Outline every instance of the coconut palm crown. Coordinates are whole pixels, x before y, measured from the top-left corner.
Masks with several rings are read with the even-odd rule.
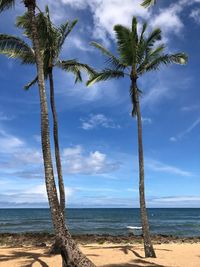
[[[93,71],[87,64],[80,63],[75,59],[65,60],[61,60],[59,57],[66,39],[76,24],[77,20],[71,22],[67,21],[63,24],[57,27],[52,23],[50,19],[48,6],[45,13],[39,12],[36,17],[38,28],[38,32],[40,44],[41,52],[43,57],[44,67],[44,74],[46,79],[48,78],[48,74],[51,69],[55,67],[58,67],[62,69],[75,75],[75,82],[82,81],[81,71],[85,71],[92,75]],[[4,34],[0,34],[0,54],[6,55],[10,58],[18,59],[23,64],[35,64],[36,62],[33,48],[26,42],[22,39],[18,37],[10,35]],[[25,37],[31,38],[31,29],[30,20],[27,12],[25,15],[18,17],[16,25],[24,30]],[[25,86],[25,89],[27,89],[38,81],[36,76],[32,81]]]
[[[147,29],[147,23],[143,23],[142,29],[140,33],[138,33],[138,23],[136,17],[133,17],[132,21],[132,25],[131,29],[128,28],[121,25],[114,26],[114,30],[116,34],[118,57],[113,54],[100,44],[96,42],[92,42],[91,45],[98,49],[106,58],[106,67],[102,70],[92,75],[91,76],[87,83],[88,86],[93,84],[97,82],[103,81],[115,78],[116,79],[124,77],[128,77],[133,80],[137,83],[137,79],[143,75],[148,72],[153,71],[159,70],[162,65],[168,65],[173,63],[178,64],[186,64],[188,59],[186,53],[179,53],[171,54],[165,53],[165,44],[160,43],[162,36],[161,30],[158,28],[154,29],[151,33],[145,34]],[[132,111],[132,115],[135,115],[135,106],[132,86],[130,92],[133,107]],[[141,92],[141,90],[137,87],[138,92]]]

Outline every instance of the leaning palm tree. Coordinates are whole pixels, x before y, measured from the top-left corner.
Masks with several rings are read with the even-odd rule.
[[[36,16],[37,25],[41,51],[43,58],[45,79],[49,79],[50,91],[50,102],[53,119],[53,132],[55,153],[56,165],[58,179],[60,198],[60,205],[64,217],[65,207],[65,193],[60,154],[58,130],[58,123],[54,92],[54,86],[53,69],[56,67],[60,68],[75,75],[75,82],[82,81],[81,71],[87,71],[90,75],[94,71],[86,64],[81,63],[74,59],[66,60],[60,60],[60,54],[66,39],[76,24],[77,20],[71,22],[67,21],[58,27],[53,24],[50,18],[48,6],[47,5],[45,14],[41,12]],[[18,59],[23,63],[31,64],[35,64],[35,57],[33,49],[28,44],[18,37],[4,34],[0,34],[0,54],[4,54],[11,58]],[[29,38],[31,38],[31,29],[30,20],[27,12],[25,15],[18,17],[16,25],[24,30],[24,35]],[[26,91],[38,81],[37,75],[33,80],[26,85],[25,87]]]
[[[156,4],[156,0],[144,0],[141,5],[147,8],[148,7],[152,6]]]
[[[143,143],[142,136],[142,125],[140,105],[140,97],[141,91],[138,87],[138,79],[147,72],[158,70],[161,65],[168,65],[173,63],[184,64],[187,62],[187,57],[184,53],[168,54],[164,53],[165,48],[164,44],[158,43],[156,46],[156,42],[161,40],[161,30],[158,28],[154,30],[149,34],[145,34],[148,25],[144,23],[140,35],[138,32],[137,19],[133,16],[131,29],[125,27],[121,25],[117,25],[113,28],[116,34],[118,55],[119,56],[115,56],[100,44],[92,42],[93,46],[98,49],[101,53],[107,57],[107,67],[101,71],[92,76],[86,85],[91,85],[97,82],[108,80],[113,78],[118,79],[124,77],[128,77],[130,80],[130,95],[132,103],[132,116],[136,116],[137,120],[138,142],[139,170],[139,184],[140,204],[141,220],[144,243],[145,257],[156,257],[152,244],[150,236],[149,226],[145,200],[144,169]]]
[[[37,68],[37,76],[39,91],[40,98],[41,118],[41,136],[43,157],[45,176],[45,180],[47,192],[52,219],[54,229],[56,236],[57,241],[59,244],[64,264],[62,264],[66,267],[93,267],[95,266],[79,249],[77,245],[74,240],[73,240],[69,231],[65,224],[65,221],[59,203],[56,187],[54,176],[50,144],[50,140],[49,123],[47,102],[46,95],[45,83],[44,78],[44,65],[43,58],[40,46],[40,42],[38,33],[37,22],[35,13],[36,5],[36,0],[23,0],[23,2],[28,11],[28,15],[30,20],[31,30],[31,39],[32,39],[34,55]],[[14,0],[0,0],[0,12],[1,12],[14,6],[15,2]],[[27,50],[26,53],[31,52]],[[29,58],[28,61],[33,59]],[[27,61],[23,62],[27,64]]]

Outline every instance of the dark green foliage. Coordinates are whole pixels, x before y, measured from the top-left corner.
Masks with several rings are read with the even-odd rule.
[[[165,54],[165,45],[160,42],[162,38],[162,34],[160,29],[158,28],[154,30],[148,34],[145,34],[147,29],[147,23],[143,23],[141,34],[138,33],[137,23],[137,19],[133,17],[132,23],[132,27],[133,28],[129,29],[121,25],[117,25],[113,28],[116,33],[118,55],[116,56],[114,55],[100,44],[94,42],[90,43],[95,47],[108,59],[105,61],[110,63],[112,68],[107,69],[106,67],[102,72],[98,72],[101,77],[110,79],[109,75],[104,77],[102,74],[105,70],[108,75],[110,70],[117,71],[119,70],[124,71],[124,74],[133,75],[139,76],[149,71],[153,70],[157,70],[163,64],[165,65],[174,63],[179,64],[187,64],[187,55],[183,53],[169,54]],[[101,81],[101,79],[96,79],[96,81]],[[97,77],[98,73],[95,74],[95,78]],[[88,85],[90,85],[90,81],[88,81]],[[119,78],[118,72],[116,73]],[[112,75],[114,79],[113,72],[112,74]]]
[[[156,4],[156,0],[144,0],[141,5],[147,8],[147,7],[154,6],[152,5]]]
[[[35,57],[33,49],[25,42],[21,39],[17,37],[5,34],[0,34],[0,54],[2,54],[6,55],[10,58],[18,59],[20,60],[22,64],[31,64],[35,63]]]
[[[158,70],[162,65],[166,65],[174,63],[179,64],[187,64],[187,57],[185,53],[167,54],[165,52],[165,45],[160,42],[162,38],[162,34],[159,28],[154,29],[153,31],[147,34],[146,32],[147,28],[147,23],[144,23],[142,27],[141,33],[138,32],[138,25],[136,17],[133,17],[132,22],[131,29],[128,28],[121,25],[116,25],[114,28],[116,35],[118,56],[114,55],[100,44],[94,42],[90,43],[95,47],[107,58],[106,62],[109,66],[100,71],[90,75],[91,76],[87,84],[88,86],[97,82],[104,81],[114,78],[120,78],[125,76],[128,76],[136,81],[139,77],[147,72],[154,70]],[[132,114],[135,115],[133,93],[134,92],[130,91],[131,101],[132,99],[133,109]],[[137,88],[138,92],[141,93],[141,91]]]
[[[77,22],[77,20],[71,21],[73,22],[67,21],[58,27],[53,24],[50,18],[48,6],[47,8],[46,6],[45,13],[39,12],[36,16],[36,23],[37,21],[39,39],[41,52],[43,57],[44,71],[45,79],[47,79],[50,70],[55,66],[60,68],[75,75],[75,82],[82,81],[81,72],[83,71],[87,73],[91,76],[95,72],[87,64],[83,64],[74,59],[64,61],[60,60],[59,56],[65,41],[68,36],[73,29]],[[0,54],[6,55],[10,58],[18,59],[24,64],[35,64],[35,58],[33,49],[25,42],[21,39],[17,37],[3,34],[0,34]],[[30,19],[28,13],[25,13],[24,15],[17,18],[16,26],[20,28],[24,31],[24,36],[31,40],[31,28]],[[35,78],[23,88],[27,90],[37,82],[37,78]]]
[[[0,0],[0,12],[2,12],[13,7],[15,4],[15,0]]]

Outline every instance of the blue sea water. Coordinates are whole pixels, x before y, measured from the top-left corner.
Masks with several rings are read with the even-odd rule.
[[[129,233],[127,226],[133,226],[137,227],[141,226],[139,209],[67,209],[66,212],[67,221],[70,229],[73,234],[102,234],[121,235],[125,235]],[[153,209],[148,209],[151,234],[163,234],[181,236],[187,237],[192,236],[200,236],[200,209],[186,209],[182,208],[164,209]],[[10,233],[31,232],[52,232],[52,227],[49,209],[0,209],[0,233],[8,232]]]

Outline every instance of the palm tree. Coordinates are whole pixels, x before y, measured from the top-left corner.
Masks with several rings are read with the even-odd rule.
[[[156,4],[156,0],[144,0],[141,5],[147,8],[148,7],[152,6]]]
[[[55,154],[57,172],[58,178],[60,198],[60,204],[63,215],[65,218],[65,193],[60,155],[58,132],[58,123],[54,92],[54,86],[53,71],[54,67],[58,67],[75,75],[75,82],[82,81],[81,71],[87,71],[90,75],[94,71],[86,64],[80,63],[74,59],[66,60],[61,60],[59,57],[66,39],[76,24],[77,20],[71,22],[67,21],[58,27],[54,26],[50,18],[48,6],[47,5],[45,14],[41,12],[36,16],[40,46],[43,58],[44,66],[44,78],[49,80],[50,88],[50,101],[53,118],[53,130]],[[3,34],[0,34],[0,53],[12,58],[19,59],[22,64],[35,64],[35,57],[33,49],[21,39],[17,37]],[[16,25],[24,30],[24,35],[29,38],[31,38],[31,29],[30,20],[27,13],[25,15],[18,17]],[[37,75],[32,81],[25,86],[26,91],[37,82]]]
[[[145,199],[144,174],[144,160],[143,151],[142,128],[142,124],[140,106],[140,95],[141,91],[138,87],[138,83],[137,82],[140,77],[147,72],[158,70],[161,65],[168,65],[173,63],[184,64],[187,62],[187,57],[184,53],[168,54],[164,53],[165,48],[164,44],[156,44],[156,42],[161,40],[161,31],[159,28],[154,30],[149,34],[145,34],[147,27],[147,23],[144,23],[140,34],[138,34],[137,19],[133,16],[131,29],[125,27],[121,25],[117,25],[113,28],[116,34],[117,44],[118,56],[114,55],[100,44],[92,41],[93,46],[98,49],[101,53],[107,57],[107,64],[106,68],[92,76],[86,85],[91,85],[97,82],[108,80],[113,78],[118,79],[124,77],[128,77],[130,80],[130,95],[132,103],[132,116],[136,116],[137,120],[138,142],[139,168],[139,182],[140,204],[141,219],[144,243],[145,257],[156,257],[151,241]]]
[[[42,147],[44,166],[46,187],[52,219],[57,241],[59,243],[64,264],[65,267],[93,267],[95,266],[79,249],[77,245],[74,240],[73,240],[69,231],[65,224],[64,218],[60,207],[56,187],[53,170],[50,143],[49,123],[48,112],[44,75],[44,68],[43,59],[40,47],[40,43],[37,26],[36,15],[35,16],[36,0],[23,0],[24,5],[27,9],[31,27],[31,37],[33,45],[33,49],[35,57],[37,69],[37,75],[39,91],[40,98],[41,118],[41,133]],[[14,0],[0,0],[0,12],[1,12],[14,6],[15,2]]]

